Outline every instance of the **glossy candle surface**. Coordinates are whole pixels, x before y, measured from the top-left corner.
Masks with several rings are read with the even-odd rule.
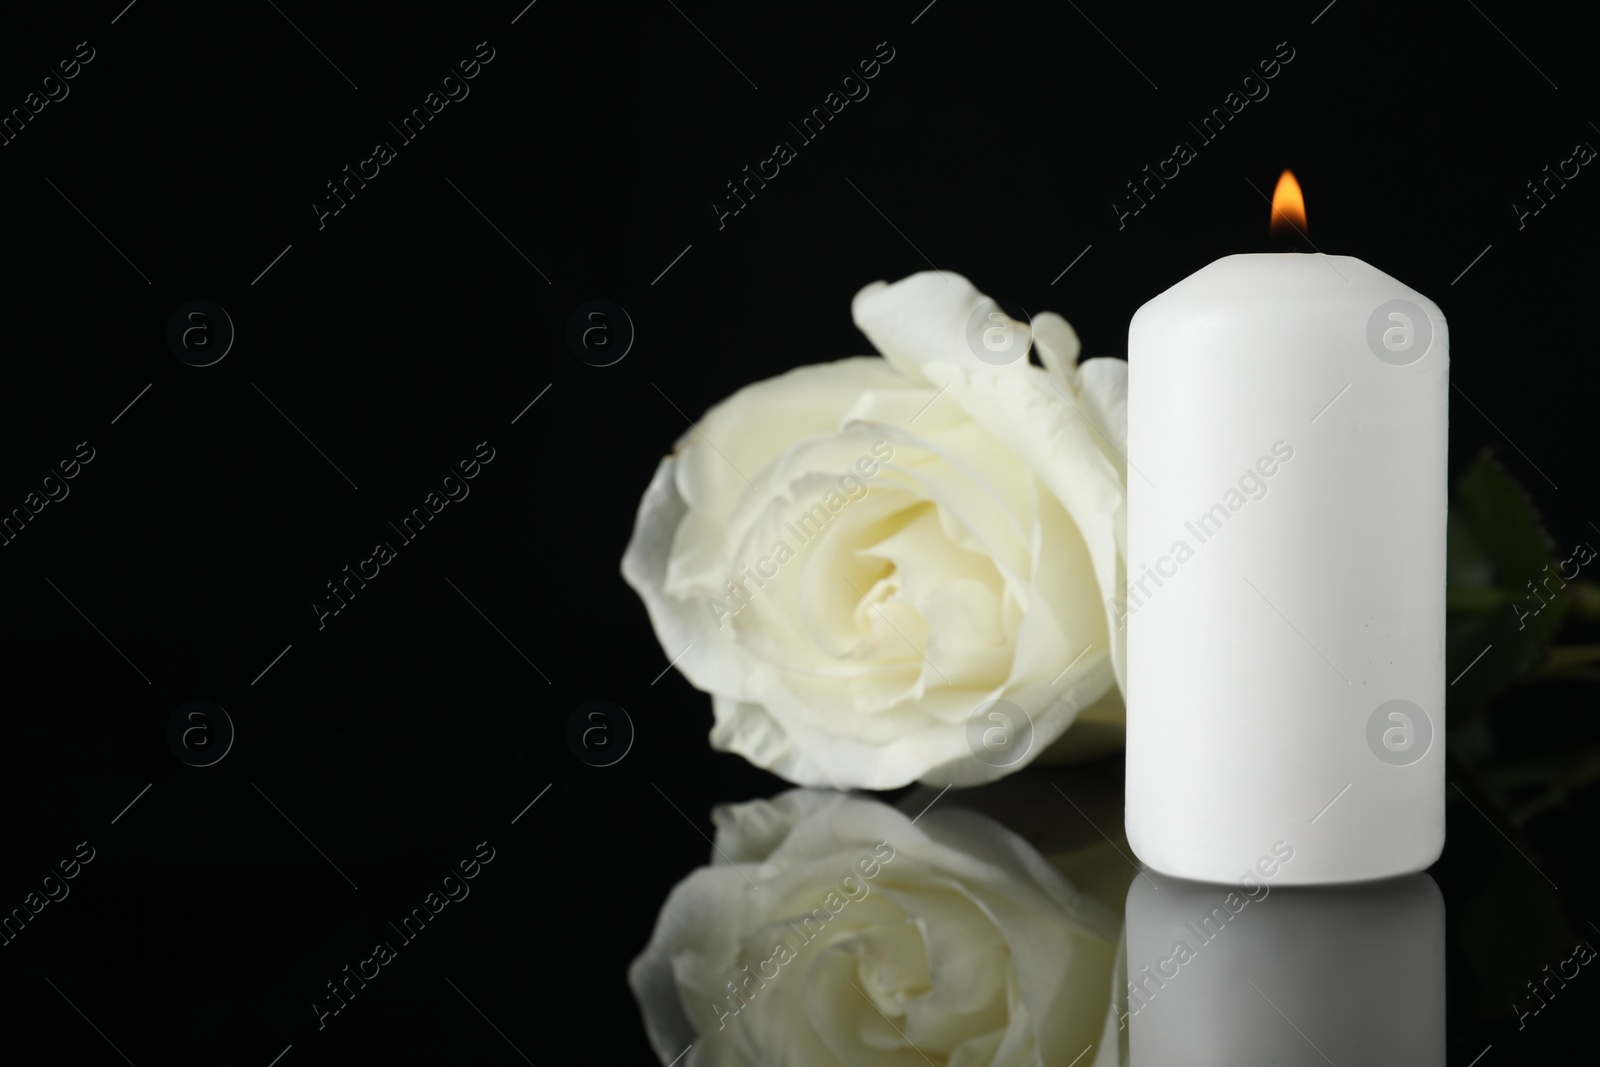
[[[1128,676],[1126,830],[1134,852],[1157,871],[1184,878],[1229,882],[1279,840],[1297,849],[1279,883],[1359,881],[1423,870],[1439,855],[1444,830],[1444,641],[1449,337],[1444,317],[1430,300],[1361,260],[1338,255],[1233,255],[1210,264],[1141,307],[1129,326],[1128,575],[1121,624],[1127,628]]]

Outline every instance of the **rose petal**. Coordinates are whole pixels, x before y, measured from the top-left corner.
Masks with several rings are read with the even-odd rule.
[[[679,461],[671,456],[662,460],[639,505],[634,530],[620,567],[624,578],[644,602],[655,634],[669,660],[676,657],[676,667],[699,689],[738,695],[743,691],[746,672],[741,654],[732,643],[716,639],[715,618],[703,602],[681,599],[665,590],[675,532],[688,507],[677,489],[676,468]]]
[[[1026,365],[1024,360],[997,367],[979,360],[969,346],[968,327],[972,314],[990,299],[978,291],[964,276],[946,271],[919,272],[892,284],[876,282],[861,289],[851,303],[854,322],[879,351],[909,377],[919,377],[927,363],[941,361],[961,361],[995,372],[1008,372]],[[1029,337],[1029,326],[1006,319],[1023,338]]]
[[[1062,383],[1070,386],[1075,384],[1078,376],[1077,361],[1081,348],[1079,337],[1069,323],[1057,313],[1046,311],[1039,314],[1032,320],[1033,343],[1046,370],[1058,377]]]

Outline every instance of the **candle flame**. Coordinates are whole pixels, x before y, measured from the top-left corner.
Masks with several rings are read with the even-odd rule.
[[[1270,232],[1274,238],[1290,238],[1303,235],[1307,227],[1306,210],[1302,190],[1291,170],[1285,169],[1279,179],[1272,200]]]

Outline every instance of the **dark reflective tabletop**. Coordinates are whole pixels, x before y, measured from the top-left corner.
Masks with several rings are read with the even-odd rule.
[[[1519,844],[1465,800],[1450,805],[1447,856],[1429,872],[1337,887],[1283,886],[1259,875],[1219,884],[1170,879],[1137,863],[1121,832],[1120,760],[1088,767],[1028,769],[997,784],[965,792],[913,789],[892,802],[799,789],[762,800],[718,804],[708,818],[686,809],[665,822],[695,822],[714,842],[688,849],[710,855],[673,886],[627,976],[651,1045],[664,1062],[707,1064],[1043,1063],[1065,1065],[1426,1064],[1519,1062],[1560,1049],[1584,1031],[1593,1001],[1583,977],[1597,935]]]

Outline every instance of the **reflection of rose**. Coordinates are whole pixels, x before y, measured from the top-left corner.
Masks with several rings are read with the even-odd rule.
[[[640,507],[622,573],[644,600],[663,649],[694,685],[714,695],[712,743],[800,784],[885,789],[912,782],[974,784],[999,777],[1033,760],[1090,705],[1115,691],[1122,668],[1121,634],[1104,606],[1123,578],[1126,363],[1098,358],[1077,366],[1078,337],[1059,315],[1040,313],[1030,331],[1045,368],[1020,360],[999,367],[974,356],[967,325],[985,299],[961,276],[923,272],[892,285],[874,283],[854,298],[854,320],[886,358],[859,357],[803,368],[744,388],[710,410],[660,465]],[[1013,760],[977,759],[965,728],[976,708],[1001,697],[1024,709],[1034,725],[1031,747]],[[1120,727],[1121,703],[1112,699],[1105,726]]]
[[[689,1047],[687,1066],[913,1064],[960,1065],[1065,1064],[1101,1036],[1117,939],[1117,919],[1104,905],[1080,893],[1020,838],[983,816],[949,807],[930,810],[916,822],[878,802],[821,791],[794,790],[775,799],[717,808],[714,865],[694,871],[670,893],[647,947],[628,972],[653,1047],[665,1065]]]

